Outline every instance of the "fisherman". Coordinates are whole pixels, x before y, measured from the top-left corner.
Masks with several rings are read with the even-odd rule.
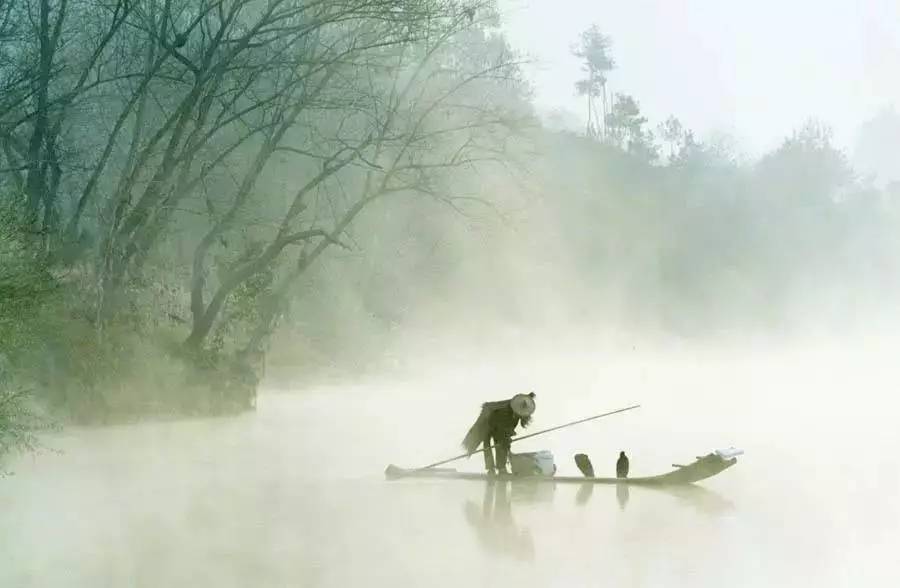
[[[620,451],[619,457],[616,463],[616,478],[627,478],[629,469],[629,460],[624,451]]]
[[[528,426],[535,408],[535,393],[519,394],[507,400],[483,403],[479,417],[466,434],[462,444],[470,456],[483,444],[485,468],[489,475],[508,475],[507,465],[512,435],[516,434],[515,429],[520,423],[523,428]],[[492,440],[495,446],[496,462],[491,450]]]

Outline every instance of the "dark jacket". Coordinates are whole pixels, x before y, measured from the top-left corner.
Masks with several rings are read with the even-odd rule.
[[[509,400],[483,403],[480,415],[476,421],[470,428],[462,443],[467,452],[474,453],[480,444],[491,437],[503,439],[508,439],[515,435],[515,428],[520,425],[527,426],[530,419],[520,417],[513,411]]]

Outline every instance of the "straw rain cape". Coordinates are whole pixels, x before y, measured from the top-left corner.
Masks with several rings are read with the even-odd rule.
[[[492,413],[496,410],[501,409],[509,404],[508,400],[483,403],[481,412],[475,423],[471,426],[464,439],[461,445],[467,451],[469,455],[475,453],[479,446],[486,438],[489,432],[490,426],[489,420]]]

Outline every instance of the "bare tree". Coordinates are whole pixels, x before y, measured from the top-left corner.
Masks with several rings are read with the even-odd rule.
[[[63,235],[62,250],[85,235],[96,235],[94,322],[100,328],[116,315],[153,262],[155,252],[174,246],[192,251],[188,265],[191,324],[188,347],[203,347],[233,292],[266,270],[278,273],[280,295],[332,245],[345,246],[349,227],[363,210],[388,195],[417,194],[435,198],[460,211],[483,198],[455,193],[448,177],[463,172],[475,174],[480,165],[505,165],[505,142],[529,114],[519,101],[524,93],[516,63],[501,37],[490,32],[497,20],[492,0],[198,0],[187,3],[159,0],[0,0],[0,40],[35,50],[9,52],[10,59],[0,59],[1,83],[13,90],[0,101],[0,145],[9,182],[24,193],[30,226],[44,236],[44,251],[53,249],[52,235]],[[32,14],[33,30],[4,24]],[[258,332],[266,334],[277,321],[272,311]],[[285,252],[298,248],[301,254],[285,267]],[[290,180],[291,192],[273,188]]]
[[[519,74],[519,64],[506,46],[462,18],[453,24],[421,53],[411,58],[406,51],[397,51],[395,66],[371,72],[361,104],[369,104],[361,116],[366,122],[360,126],[352,150],[355,160],[340,160],[351,180],[341,181],[330,173],[299,189],[287,220],[306,208],[304,199],[315,184],[324,195],[306,221],[305,234],[316,237],[315,242],[305,242],[295,264],[282,277],[273,294],[261,302],[260,320],[247,345],[247,352],[258,353],[263,342],[276,327],[291,286],[333,245],[345,246],[343,240],[354,220],[367,208],[386,197],[405,194],[432,197],[461,212],[472,202],[491,207],[490,203],[478,195],[460,194],[455,184],[466,174],[475,174],[486,165],[504,166],[508,163],[507,142],[531,120],[529,109],[515,106],[524,91]],[[337,142],[319,153],[287,146],[286,151],[323,161],[323,170],[335,170],[333,162],[351,148],[339,135]]]
[[[43,250],[50,250],[52,236],[59,226],[58,192],[63,174],[61,135],[65,130],[67,112],[84,93],[110,82],[101,76],[100,67],[113,40],[120,30],[131,9],[131,4],[125,0],[104,3],[87,1],[93,26],[87,26],[85,6],[68,0],[37,0],[29,2],[23,0],[17,3],[9,2],[0,8],[4,30],[2,38],[5,44],[14,44],[3,60],[5,99],[0,107],[0,140],[15,185],[24,193],[26,222],[31,232],[42,235]],[[8,23],[16,19],[15,26]]]
[[[216,237],[234,223],[238,212],[249,198],[277,145],[303,112],[311,107],[349,59],[378,47],[413,42],[424,18],[435,18],[434,12],[396,11],[392,3],[359,0],[335,3],[274,0],[258,11],[250,0],[235,0],[226,11],[222,2],[202,2],[197,15],[189,19],[184,13],[175,14],[169,1],[163,6],[158,25],[148,32],[160,44],[162,53],[183,69],[167,74],[183,88],[180,98],[158,108],[157,117],[146,117],[149,127],[131,165],[123,169],[106,211],[108,230],[103,267],[105,289],[115,291],[129,271],[137,270],[146,251],[151,248],[170,218],[170,212],[186,199],[198,195],[197,188],[219,167],[234,164],[235,155],[247,161],[246,146],[256,151],[245,168],[230,168],[242,178],[236,183],[227,212],[215,224],[201,244],[198,256],[201,260]]]

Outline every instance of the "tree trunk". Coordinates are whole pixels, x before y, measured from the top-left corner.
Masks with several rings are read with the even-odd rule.
[[[25,184],[27,221],[30,229],[36,232],[39,228],[38,223],[41,204],[45,201],[46,179],[46,167],[42,164],[49,118],[48,108],[49,100],[49,90],[53,53],[50,25],[50,0],[40,0],[38,29],[39,47],[39,60],[34,83],[35,87],[35,105],[34,122],[27,150],[27,162],[28,170]]]

